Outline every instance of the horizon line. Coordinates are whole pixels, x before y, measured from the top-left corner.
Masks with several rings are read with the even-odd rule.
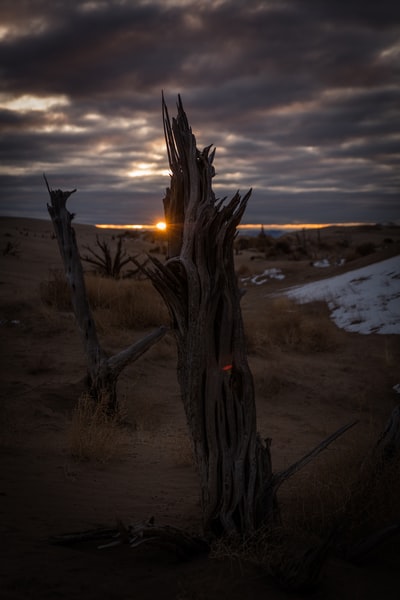
[[[241,230],[252,229],[260,229],[290,231],[301,229],[319,229],[329,227],[345,227],[368,226],[372,226],[379,225],[379,223],[373,222],[336,222],[334,223],[290,223],[284,224],[266,223],[240,224],[236,227]],[[159,223],[155,224],[95,224],[94,227],[101,229],[124,229],[133,230],[160,229]]]

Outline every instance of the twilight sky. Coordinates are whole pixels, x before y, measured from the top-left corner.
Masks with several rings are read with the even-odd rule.
[[[171,117],[176,114],[176,96],[180,93],[199,148],[213,143],[216,147],[214,189],[218,198],[254,188],[243,222],[253,223],[400,222],[400,3],[390,0],[56,0],[0,0],[0,214],[47,218],[47,192],[41,175],[45,172],[52,188],[79,189],[69,200],[69,209],[77,214],[77,221],[88,223],[153,223],[163,217],[162,200],[169,178],[161,115],[161,90],[165,95]]]

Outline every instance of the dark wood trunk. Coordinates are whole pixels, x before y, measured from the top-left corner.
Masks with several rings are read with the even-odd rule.
[[[216,200],[210,183],[214,174],[213,157],[209,147],[199,151],[179,99],[177,118],[170,122],[165,104],[163,105],[165,130],[170,166],[172,171],[171,184],[164,200],[168,237],[168,259],[165,264],[152,260],[156,268],[149,274],[165,300],[171,314],[178,345],[178,377],[201,484],[201,495],[205,530],[218,534],[251,532],[273,516],[273,503],[270,483],[272,478],[269,444],[264,444],[257,434],[253,379],[247,361],[239,291],[233,263],[233,245],[235,234],[251,192],[242,197],[238,193],[228,202]]]
[[[172,180],[164,199],[164,207],[168,238],[168,258],[164,264],[152,257],[153,269],[145,269],[168,306],[178,349],[178,377],[196,462],[200,476],[201,496],[205,531],[218,535],[225,534],[247,535],[263,525],[274,525],[278,519],[276,492],[282,483],[305,465],[355,423],[343,427],[330,436],[305,456],[283,472],[272,474],[270,440],[262,441],[257,433],[253,378],[248,363],[240,302],[241,296],[234,268],[233,247],[236,231],[250,197],[251,190],[242,197],[238,193],[229,201],[217,200],[212,189],[214,151],[210,152],[211,145],[199,151],[179,97],[177,117],[171,121],[163,98],[164,128]]]
[[[66,204],[68,199],[76,190],[71,191],[51,190],[45,177],[50,199],[48,209],[53,225],[65,271],[67,282],[70,290],[73,309],[80,332],[87,361],[87,385],[89,393],[96,401],[105,403],[110,413],[114,412],[117,408],[117,380],[121,371],[130,362],[135,360],[163,336],[167,331],[166,327],[161,327],[148,335],[144,338],[116,355],[109,357],[100,345],[97,334],[96,326],[89,306],[81,261],[72,222],[73,216],[67,209]]]

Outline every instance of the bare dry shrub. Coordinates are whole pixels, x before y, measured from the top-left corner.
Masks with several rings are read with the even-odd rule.
[[[300,560],[307,550],[318,544],[319,540],[310,536],[298,536],[292,531],[288,531],[285,527],[278,526],[274,527],[264,527],[257,530],[243,539],[238,536],[223,537],[215,540],[211,547],[210,557],[216,559],[224,559],[235,560],[241,563],[252,563],[277,579],[284,585],[290,583],[290,576],[293,564]]]
[[[107,410],[107,396],[101,402],[95,402],[89,394],[82,394],[73,412],[68,434],[70,451],[73,458],[79,461],[92,460],[104,463],[118,456],[127,442],[127,435],[121,426],[121,420],[123,416],[123,408],[111,415]]]
[[[339,340],[338,330],[329,317],[328,311],[324,303],[298,304],[288,298],[280,297],[265,304],[265,309],[262,314],[258,314],[257,317],[244,315],[248,351],[265,357],[275,353],[277,349],[285,351],[314,352],[322,352],[334,349],[337,345]]]

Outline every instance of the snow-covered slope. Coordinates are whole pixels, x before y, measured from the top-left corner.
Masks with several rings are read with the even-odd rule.
[[[288,289],[284,294],[302,303],[317,300],[327,300],[334,321],[339,327],[349,331],[365,334],[375,333],[386,334],[400,334],[400,256],[396,256],[386,260],[330,278]]]

